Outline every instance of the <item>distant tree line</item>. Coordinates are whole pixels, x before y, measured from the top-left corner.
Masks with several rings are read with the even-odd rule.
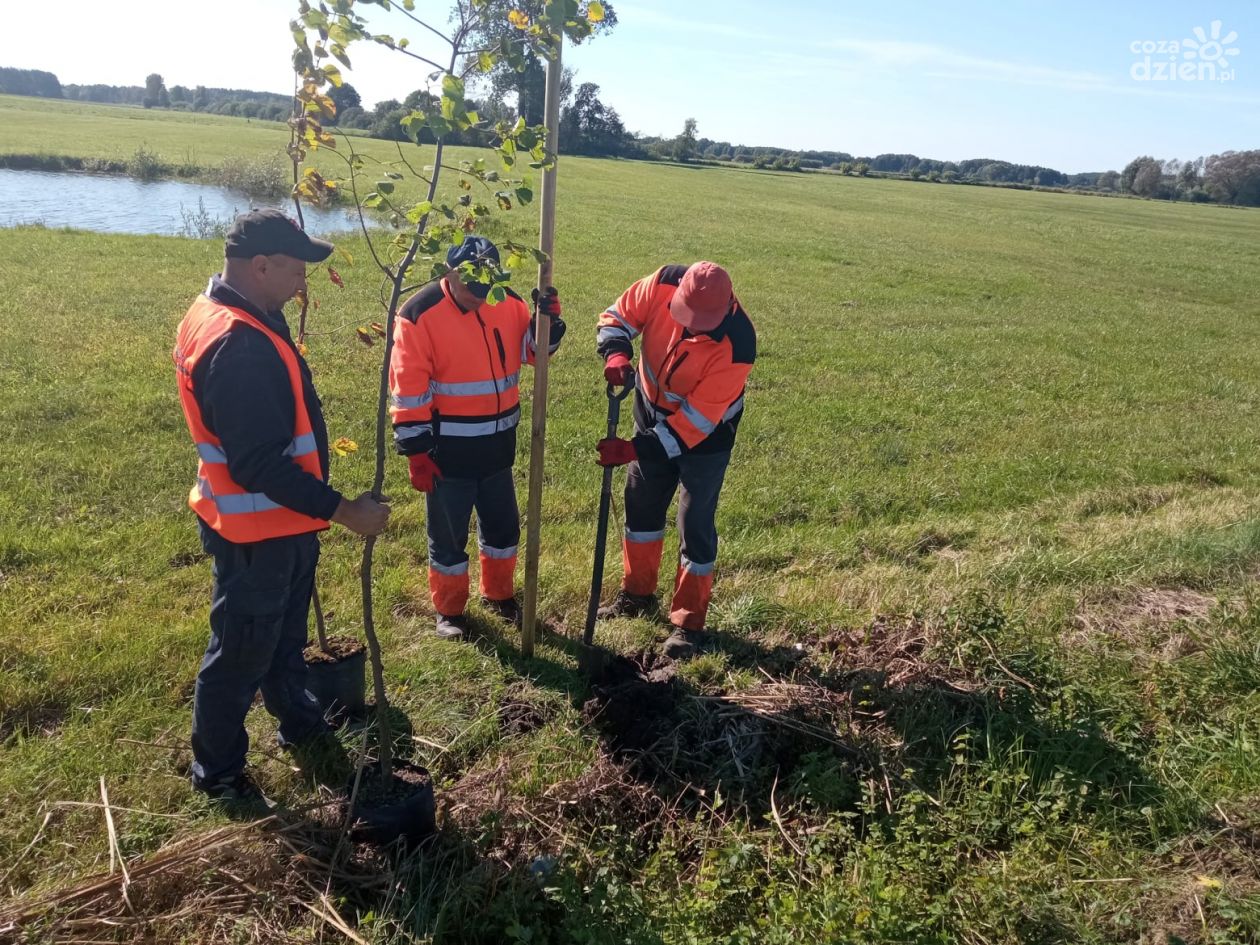
[[[1106,180],[1099,183],[1099,189],[1109,189],[1148,198],[1197,202],[1214,202],[1244,206],[1260,206],[1260,150],[1230,151],[1186,161],[1157,159],[1148,155],[1136,157],[1120,172],[1107,172]]]
[[[688,117],[681,132],[674,137],[641,136],[628,132],[616,110],[599,99],[599,85],[585,82],[573,89],[573,72],[565,69],[559,135],[561,153],[661,161],[727,163],[781,171],[830,171],[852,176],[884,175],[936,182],[1075,189],[1162,199],[1260,206],[1260,150],[1232,151],[1186,161],[1137,157],[1122,170],[1069,174],[1047,167],[982,158],[951,162],[898,153],[858,156],[839,151],[754,147],[698,136],[697,120]],[[0,93],[193,111],[284,122],[289,116],[293,99],[281,93],[174,85],[168,90],[160,74],[149,74],[144,86],[62,85],[52,72],[0,67]],[[491,78],[481,100],[469,99],[469,107],[481,116],[482,128],[453,133],[448,143],[481,146],[489,144],[498,120],[515,121],[520,113],[530,122],[541,120],[533,113],[541,107],[540,68]],[[400,119],[417,108],[431,108],[437,101],[431,92],[420,88],[401,100],[388,99],[367,110],[351,83],[329,91],[338,112],[327,124],[382,139],[405,141]]]
[[[54,74],[43,71],[0,67],[0,94],[26,95],[97,103],[142,106],[148,108],[166,108],[282,121],[287,119],[292,110],[292,96],[260,91],[174,85],[168,90],[161,75],[154,72],[146,77],[144,86],[118,86],[102,84],[61,84]]]
[[[0,93],[51,98],[61,98],[63,94],[62,86],[54,74],[46,71],[0,67]]]

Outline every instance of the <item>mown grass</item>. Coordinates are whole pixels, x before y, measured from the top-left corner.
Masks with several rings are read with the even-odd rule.
[[[869,942],[1250,941],[1260,934],[1260,877],[1255,868],[1260,610],[1249,594],[1260,555],[1260,459],[1256,245],[1260,216],[1241,211],[894,182],[567,159],[562,163],[556,276],[572,332],[552,370],[542,582],[544,614],[573,631],[583,617],[599,478],[590,449],[603,424],[602,380],[592,346],[594,317],[626,284],[662,263],[712,257],[728,265],[761,337],[748,408],[719,514],[722,536],[715,618],[724,646],[684,670],[679,731],[746,736],[765,750],[747,757],[698,737],[673,770],[697,786],[668,822],[647,825],[613,809],[551,847],[555,869],[541,886],[525,871],[493,872],[492,840],[515,827],[488,815],[412,866],[412,883],[361,928],[377,940],[614,942],[819,941]],[[175,324],[220,259],[216,243],[25,228],[0,232],[0,772],[0,860],[5,894],[31,895],[109,863],[99,810],[63,808],[20,863],[50,803],[95,800],[102,775],[114,804],[169,816],[119,815],[123,853],[137,855],[216,819],[185,787],[188,698],[204,638],[209,576],[184,499],[194,464],[172,385],[169,350]],[[529,801],[576,780],[607,752],[606,733],[580,715],[588,691],[567,648],[548,637],[530,662],[508,645],[442,646],[428,634],[422,508],[394,460],[386,489],[397,499],[391,531],[378,550],[378,606],[392,692],[442,790],[504,766],[504,793]],[[352,328],[377,318],[376,284],[360,241],[349,238],[344,291],[316,278],[310,356],[333,431],[362,445],[334,463],[334,479],[351,492],[369,483],[377,349],[361,346]],[[718,726],[696,697],[737,694],[784,672],[799,641],[813,673],[854,698],[857,759],[829,744]],[[218,120],[160,116],[120,133],[112,110],[60,105],[104,123],[89,134],[29,115],[48,150],[191,146],[207,159],[274,146],[278,129]],[[336,530],[328,535],[320,584],[335,627],[354,629],[358,543]],[[270,719],[251,718],[261,779],[295,807],[313,792],[273,750]],[[1207,617],[1152,618],[1128,603],[1152,588],[1192,589],[1221,602]],[[917,611],[926,645],[894,653],[879,615]],[[657,636],[647,622],[616,622],[600,629],[607,644],[630,653]],[[514,734],[501,723],[504,700],[535,705],[541,724]],[[6,101],[6,150],[25,148]],[[494,230],[527,236],[530,210]],[[822,640],[853,632],[834,653]]]

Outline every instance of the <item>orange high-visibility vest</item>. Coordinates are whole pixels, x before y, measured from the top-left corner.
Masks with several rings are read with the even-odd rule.
[[[242,309],[227,306],[200,295],[192,305],[180,325],[173,354],[184,415],[199,456],[197,479],[189,494],[189,507],[228,542],[247,543],[326,529],[329,523],[281,506],[262,493],[251,493],[232,480],[220,439],[205,426],[194,392],[193,373],[200,358],[239,321],[263,333],[274,345],[289,375],[295,403],[293,440],[286,452],[303,470],[323,480],[317,443],[306,407],[299,364],[294,350],[257,318]]]

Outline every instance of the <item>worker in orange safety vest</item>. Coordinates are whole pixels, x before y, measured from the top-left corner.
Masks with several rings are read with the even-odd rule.
[[[673,631],[663,647],[667,657],[686,658],[702,645],[717,553],[716,507],[744,407],[745,384],[756,356],[756,332],[734,293],[728,272],[707,260],[690,266],[668,265],[634,283],[599,317],[597,349],[605,362],[605,378],[612,385],[635,385],[633,439],[608,438],[597,443],[601,465],[630,464],[625,492],[624,578],[617,598],[597,612],[601,618],[647,615],[658,609],[656,594],[668,506],[681,485],[678,513],[681,549],[668,616]],[[642,339],[637,372],[631,364],[634,339]]]
[[[243,805],[256,812],[270,803],[245,769],[248,739],[243,721],[259,689],[267,710],[278,719],[281,746],[296,746],[326,731],[321,708],[305,687],[306,667],[303,656],[321,532],[335,521],[363,536],[378,534],[386,525],[390,509],[366,493],[349,500],[328,484],[328,433],[307,364],[290,336],[282,306],[306,286],[306,264],[327,259],[333,245],[310,237],[279,210],[265,209],[240,215],[226,236],[224,267],[192,305],[179,326],[174,356],[180,401],[198,458],[197,476],[188,500],[198,519],[202,545],[214,561],[209,643],[196,680],[193,705],[191,785],[218,802]]]

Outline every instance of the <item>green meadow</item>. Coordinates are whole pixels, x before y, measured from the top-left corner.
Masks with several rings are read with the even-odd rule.
[[[426,587],[424,510],[397,457],[387,465],[394,515],[377,552],[376,610],[392,701],[408,722],[402,749],[434,774],[446,826],[427,848],[373,865],[389,882],[336,889],[330,900],[366,942],[1242,943],[1260,938],[1260,602],[1252,590],[1260,559],[1260,213],[1211,207],[896,181],[562,158],[555,274],[569,326],[549,390],[540,610],[550,626],[532,660],[479,613],[482,639],[456,646],[433,639]],[[120,852],[133,868],[172,842],[226,825],[187,786],[190,693],[205,639],[210,576],[185,499],[196,466],[175,393],[169,353],[178,319],[222,259],[218,242],[27,227],[0,231],[0,920],[48,895],[111,869],[100,783],[107,783]],[[759,355],[718,519],[721,541],[712,621],[719,643],[642,703],[591,689],[569,643],[584,619],[600,480],[593,453],[606,413],[594,319],[630,282],[663,264],[704,258],[725,263],[759,332]],[[167,162],[202,167],[283,150],[286,128],[258,121],[0,98],[0,153],[124,159],[142,145]],[[378,280],[360,236],[342,238],[344,290],[313,269],[309,355],[333,436],[354,439],[359,451],[332,460],[334,484],[355,495],[370,485],[379,346],[363,346],[353,329],[381,318]],[[78,933],[48,913],[12,933],[17,941],[330,942],[346,938],[274,888],[235,905]],[[288,808],[299,811],[331,796],[275,748],[273,722],[259,706],[249,719],[258,779]],[[335,528],[325,539],[319,585],[334,631],[356,633],[359,540]],[[641,663],[665,633],[649,620],[603,623],[596,640]],[[531,240],[536,208],[508,213],[491,233]],[[529,424],[525,423],[516,475],[524,499]],[[393,145],[360,138],[365,153],[390,161]],[[611,544],[606,594],[620,574]]]

